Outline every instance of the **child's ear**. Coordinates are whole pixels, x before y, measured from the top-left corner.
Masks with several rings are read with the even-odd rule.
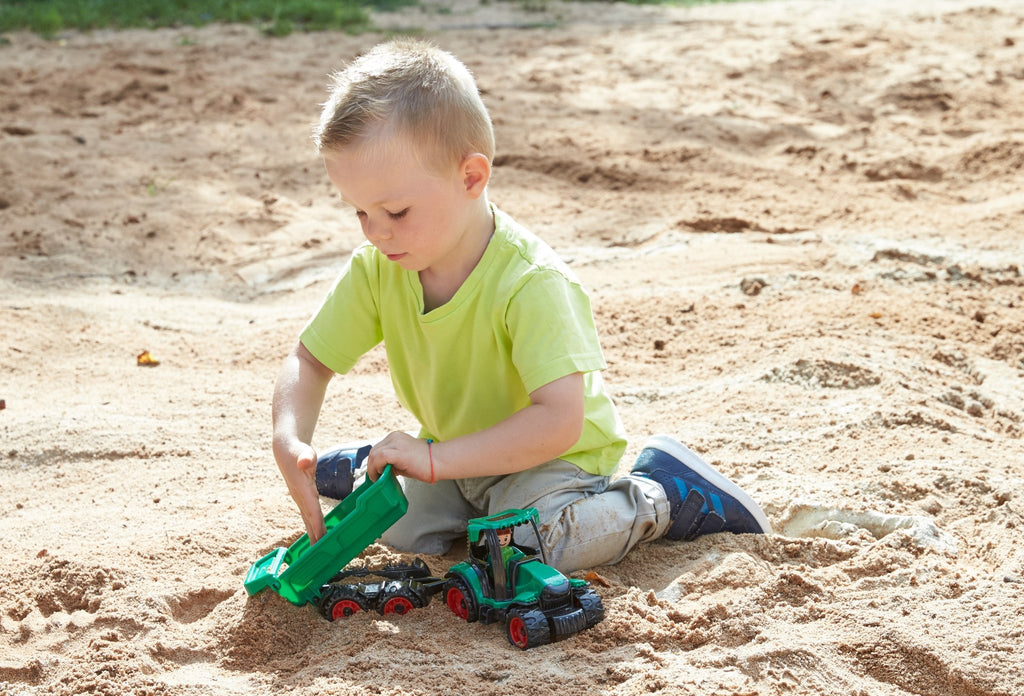
[[[464,158],[460,167],[460,174],[466,192],[471,198],[476,199],[483,195],[490,178],[491,168],[489,159],[481,153],[473,153]]]

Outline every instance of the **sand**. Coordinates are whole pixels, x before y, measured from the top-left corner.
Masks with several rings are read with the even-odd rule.
[[[383,36],[316,33],[270,40],[250,26],[67,34],[52,42],[15,32],[0,50],[0,694],[629,694],[1024,695],[1024,550],[1024,276],[1024,7],[1011,2],[791,2],[684,8],[546,3],[433,6],[378,17],[380,26],[416,27],[471,65],[495,119],[499,147],[491,199],[536,231],[568,260],[591,291],[609,366],[606,377],[632,439],[620,471],[627,471],[648,433],[669,432],[690,445],[760,500],[776,531],[768,536],[715,535],[689,543],[656,541],[588,574],[608,610],[601,625],[564,641],[524,652],[510,647],[500,626],[459,623],[439,601],[404,617],[361,614],[334,624],[269,592],[247,598],[242,577],[253,560],[299,536],[302,524],[271,458],[269,403],[279,363],[349,252],[362,239],[355,219],[338,204],[308,138],[330,71]],[[322,446],[415,426],[393,397],[382,352],[374,351],[329,391],[314,444]],[[362,559],[374,564],[407,557],[373,544]],[[423,558],[439,574],[461,556]],[[145,349],[159,365],[136,365]]]

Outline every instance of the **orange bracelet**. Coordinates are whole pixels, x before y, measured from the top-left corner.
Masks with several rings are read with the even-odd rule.
[[[433,439],[427,439],[428,449],[428,455],[430,466],[430,479],[429,483],[432,485],[436,482],[434,468],[434,463],[432,455],[432,447]]]

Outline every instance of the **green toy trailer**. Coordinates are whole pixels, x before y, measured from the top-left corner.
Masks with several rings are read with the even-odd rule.
[[[310,546],[308,535],[304,534],[287,548],[283,547],[274,550],[252,565],[245,578],[244,586],[249,595],[253,595],[269,587],[293,604],[300,605],[318,600],[326,583],[368,546],[377,539],[407,511],[408,502],[389,464],[375,483],[368,479],[325,515],[326,534],[315,544]]]

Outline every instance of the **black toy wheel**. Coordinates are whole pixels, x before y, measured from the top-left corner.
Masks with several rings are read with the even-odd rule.
[[[351,616],[352,614],[367,610],[367,603],[364,597],[354,588],[341,585],[329,585],[321,595],[320,606],[321,612],[328,620],[333,621]]]
[[[445,591],[445,602],[449,609],[458,617],[469,622],[477,620],[478,612],[475,600],[464,580],[455,577],[448,580]]]
[[[603,604],[600,596],[592,589],[588,587],[575,590],[573,594],[573,601],[574,605],[582,609],[584,614],[587,629],[603,620],[604,616]]]
[[[398,615],[403,615],[419,606],[418,598],[408,587],[400,586],[385,591],[378,600],[377,609],[380,614],[385,615],[397,614]]]
[[[518,610],[512,610],[509,614],[506,628],[509,641],[513,645],[523,650],[539,646],[550,642],[550,628],[546,616],[538,609],[528,611]]]

